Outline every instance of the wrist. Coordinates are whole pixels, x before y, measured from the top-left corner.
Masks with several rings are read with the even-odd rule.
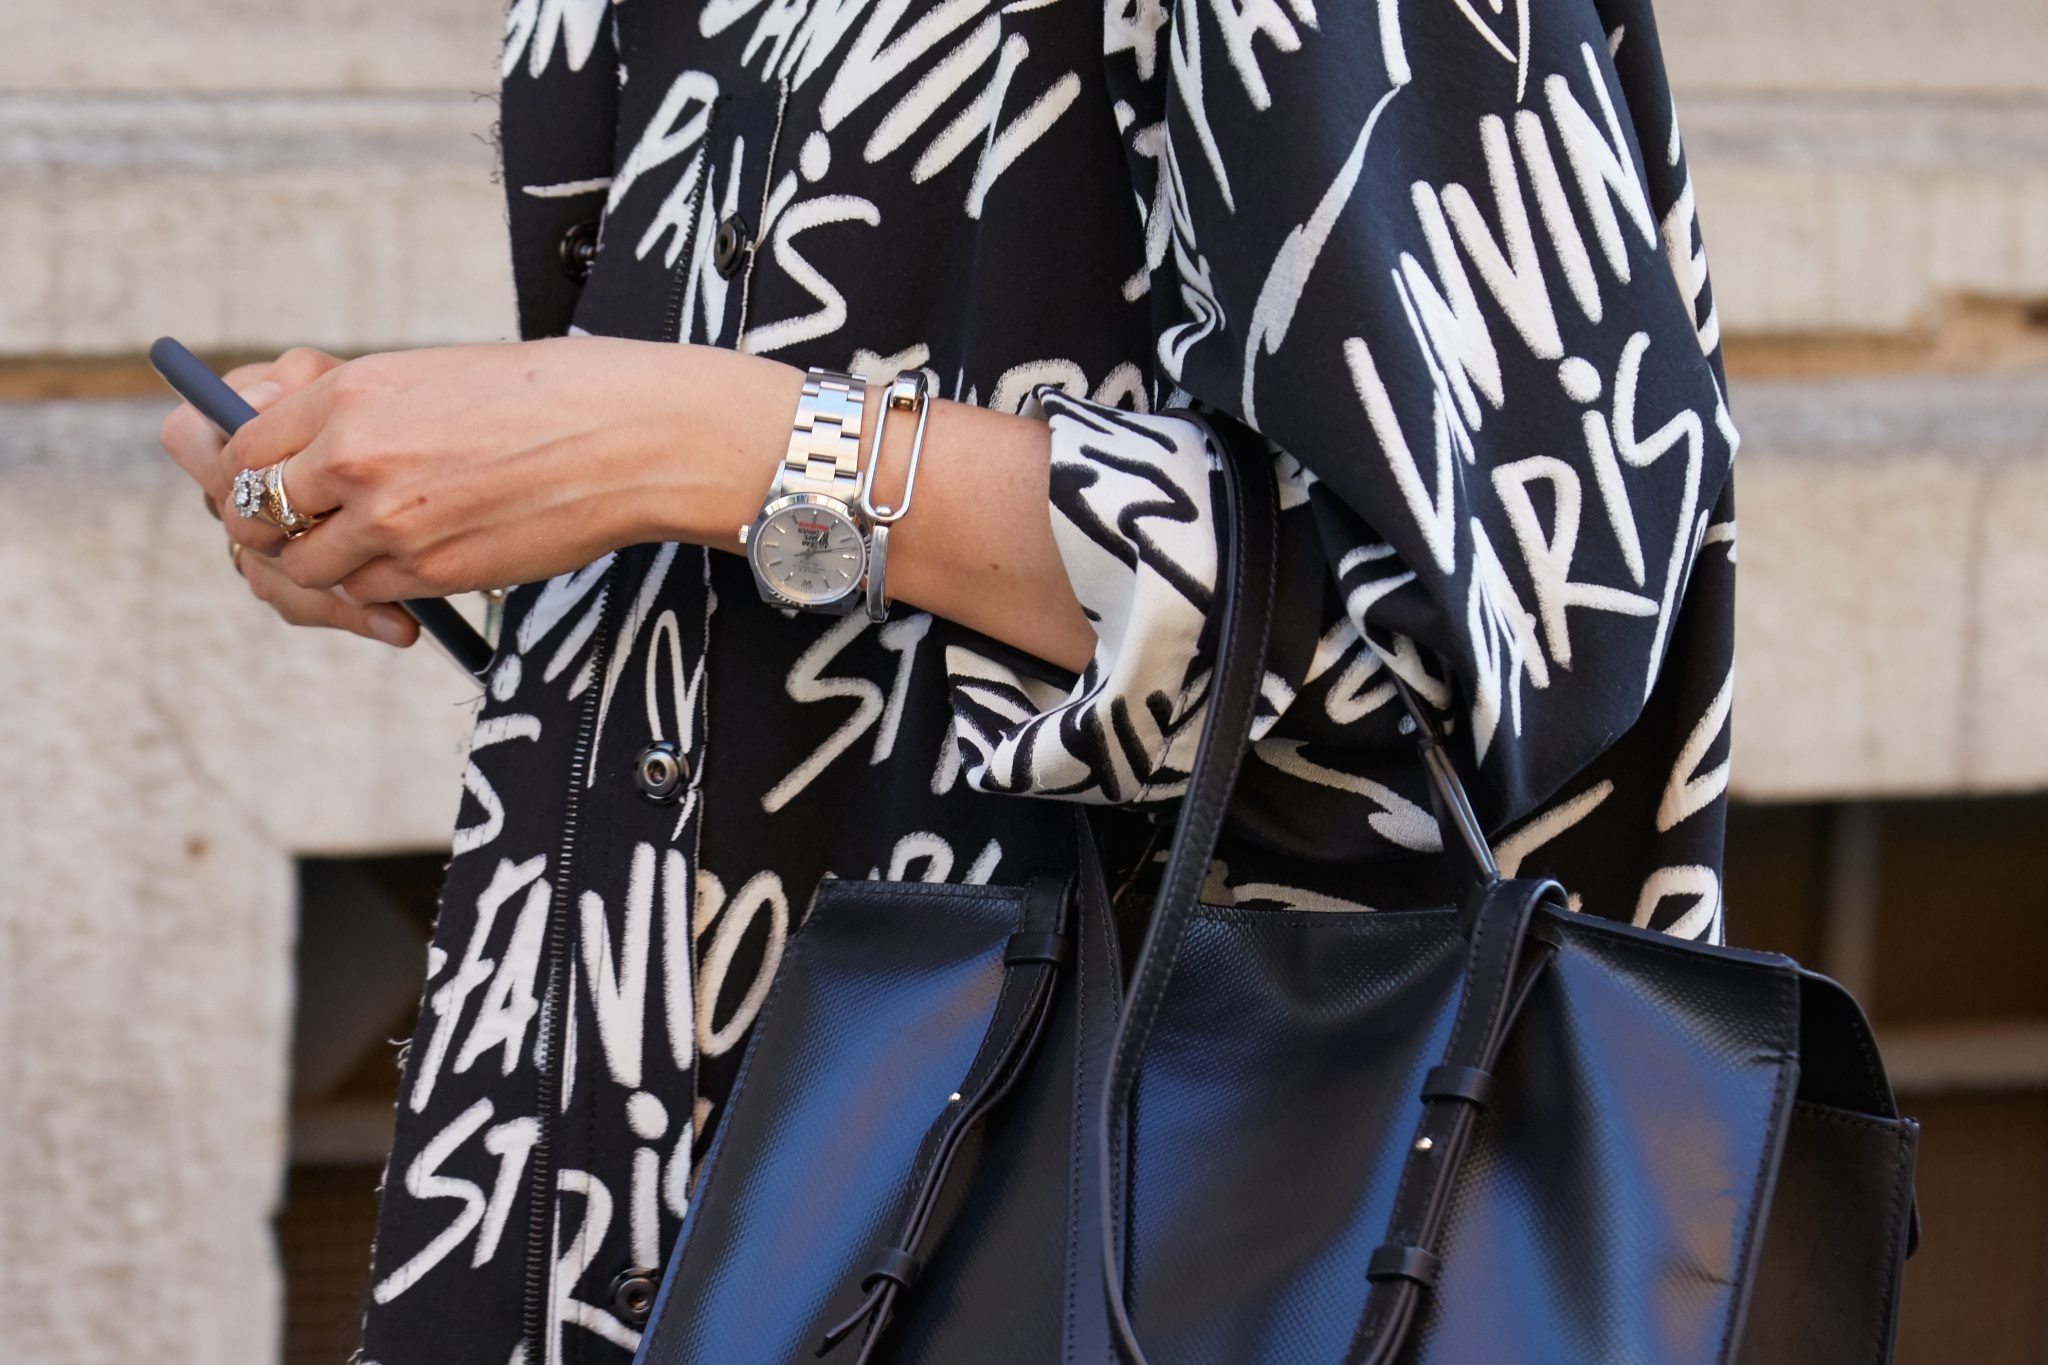
[[[803,383],[803,372],[780,362],[717,348],[694,345],[660,345],[663,354],[647,381],[658,398],[643,408],[632,441],[635,468],[626,472],[628,544],[676,540],[737,551],[739,528],[754,521],[789,438],[790,422]]]

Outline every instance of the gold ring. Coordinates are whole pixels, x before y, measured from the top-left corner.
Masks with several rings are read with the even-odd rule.
[[[228,551],[231,563],[238,575],[246,578],[246,574],[240,563],[240,557],[245,547],[239,542],[231,539],[228,543]]]
[[[295,538],[311,529],[319,519],[299,512],[293,508],[284,484],[285,468],[292,456],[288,455],[266,468],[265,476],[266,505],[273,523],[289,538]]]

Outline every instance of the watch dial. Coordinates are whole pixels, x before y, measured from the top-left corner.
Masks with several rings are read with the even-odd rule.
[[[809,604],[829,603],[845,597],[858,586],[865,566],[865,547],[853,523],[841,513],[812,505],[796,505],[776,512],[760,526],[749,547],[760,574],[779,592],[791,600]]]

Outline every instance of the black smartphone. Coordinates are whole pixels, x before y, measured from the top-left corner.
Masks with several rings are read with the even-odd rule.
[[[258,413],[187,348],[170,337],[155,340],[148,352],[151,364],[170,387],[228,437]],[[460,668],[482,681],[493,656],[493,647],[451,604],[439,598],[416,598],[398,602]]]

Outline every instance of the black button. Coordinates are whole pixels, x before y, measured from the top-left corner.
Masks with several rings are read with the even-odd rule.
[[[573,282],[582,283],[590,273],[597,250],[598,240],[598,224],[594,220],[575,224],[564,233],[558,248],[560,262],[565,273]]]
[[[717,227],[713,248],[713,265],[722,278],[730,279],[737,273],[744,261],[750,235],[747,222],[736,212],[722,220]]]
[[[661,741],[650,745],[641,751],[635,762],[635,780],[642,794],[652,801],[664,804],[674,802],[687,777],[688,766],[678,747],[673,742]]]
[[[658,1286],[652,1270],[635,1267],[622,1272],[614,1280],[611,1287],[611,1300],[615,1313],[629,1325],[641,1325],[647,1321],[652,1311],[657,1294]]]

